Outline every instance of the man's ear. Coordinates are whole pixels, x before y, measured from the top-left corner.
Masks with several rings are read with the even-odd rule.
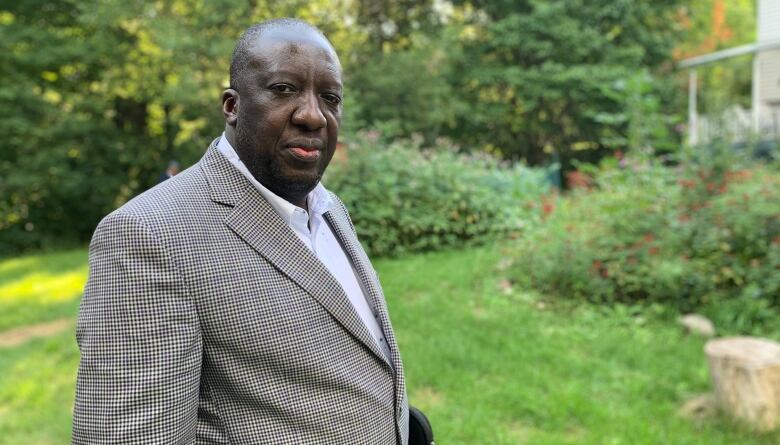
[[[239,103],[239,95],[237,91],[233,89],[227,89],[223,92],[222,101],[223,102],[222,109],[226,124],[232,127],[236,126]]]

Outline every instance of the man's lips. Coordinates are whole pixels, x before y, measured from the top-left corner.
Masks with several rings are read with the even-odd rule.
[[[321,155],[321,148],[323,144],[318,141],[296,141],[285,144],[285,147],[298,159],[306,161],[316,161]]]
[[[321,153],[319,149],[312,147],[290,147],[289,149],[294,156],[303,160],[315,160],[319,158]]]

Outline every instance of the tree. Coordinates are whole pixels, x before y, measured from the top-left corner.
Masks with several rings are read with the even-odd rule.
[[[754,0],[698,0],[687,3],[681,11],[678,20],[686,34],[686,39],[678,43],[673,51],[674,59],[678,61],[684,59],[751,43],[756,40],[756,5]],[[700,87],[699,101],[701,110],[708,112],[720,112],[727,106],[737,104],[749,109],[751,97],[752,67],[751,55],[721,61],[697,69]],[[681,83],[681,94],[687,86],[687,76]]]
[[[495,152],[511,159],[522,159],[532,164],[544,164],[555,158],[567,167],[574,158],[594,161],[612,150],[624,150],[640,136],[652,139],[641,144],[667,147],[673,138],[667,116],[672,110],[663,107],[676,92],[675,85],[657,80],[671,78],[674,68],[670,54],[678,38],[679,0],[649,1],[619,0],[485,1],[455,1],[457,6],[442,30],[412,36],[410,45],[402,50],[378,55],[354,77],[352,85],[359,96],[359,116],[362,125],[378,126],[394,137],[420,132],[429,140],[444,135],[464,146]],[[652,125],[639,125],[631,119],[654,119]],[[653,116],[642,115],[652,109]]]
[[[473,37],[464,43],[466,48],[461,68],[467,72],[458,88],[468,93],[481,112],[462,120],[459,128],[467,139],[469,134],[491,135],[487,140],[499,151],[512,158],[523,158],[534,164],[543,162],[555,152],[564,164],[579,153],[626,148],[630,114],[625,110],[630,92],[625,86],[643,67],[655,72],[671,70],[670,57],[676,30],[673,18],[678,6],[676,1],[575,0],[531,1],[521,2],[477,2],[487,19],[477,16],[468,24],[474,28]]]
[[[337,44],[352,45],[356,40],[340,19],[349,3],[283,1],[171,0],[152,2],[133,0],[76,1],[17,0],[0,8],[0,129],[4,134],[0,159],[0,252],[45,245],[53,240],[87,240],[101,217],[153,184],[169,159],[176,158],[186,165],[194,163],[223,126],[219,107],[221,91],[227,86],[229,58],[233,43],[248,25],[271,17],[294,16],[308,19],[334,36]]]

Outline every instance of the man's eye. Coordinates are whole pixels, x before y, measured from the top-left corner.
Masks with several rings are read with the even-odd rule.
[[[292,93],[296,91],[294,87],[292,85],[286,84],[275,84],[270,86],[270,89],[275,92],[280,93]]]
[[[326,93],[321,95],[322,98],[328,102],[335,105],[340,103],[342,99],[338,96],[334,94],[328,93]]]

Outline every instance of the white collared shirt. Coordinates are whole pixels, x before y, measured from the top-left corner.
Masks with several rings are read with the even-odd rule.
[[[360,318],[374,338],[389,361],[391,356],[387,342],[381,328],[378,315],[372,308],[352,263],[326,221],[323,214],[328,211],[333,203],[329,194],[321,182],[308,194],[307,201],[309,212],[292,204],[274,193],[257,181],[239,157],[223,132],[216,148],[246,177],[290,227],[293,231],[327,268],[340,284]]]

